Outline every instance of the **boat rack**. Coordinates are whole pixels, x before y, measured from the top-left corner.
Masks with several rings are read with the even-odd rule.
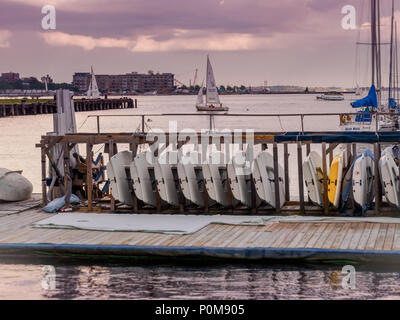
[[[119,203],[108,193],[100,197],[97,189],[94,193],[93,178],[93,147],[97,145],[105,145],[104,151],[111,158],[117,151],[120,144],[129,144],[129,148],[133,155],[136,155],[139,145],[149,143],[146,139],[146,133],[88,133],[68,134],[64,136],[42,136],[41,142],[35,146],[41,149],[42,191],[42,202],[44,206],[48,202],[46,178],[47,160],[54,169],[55,163],[51,156],[51,149],[59,143],[65,151],[73,149],[75,145],[86,145],[86,158],[83,163],[86,173],[82,179],[82,187],[87,195],[86,199],[81,199],[83,204],[80,208],[81,211],[90,212],[125,212],[146,213],[182,213],[207,214],[288,214],[341,215],[336,209],[330,206],[328,199],[328,161],[332,162],[334,149],[340,144],[345,145],[348,151],[356,153],[357,143],[369,144],[374,154],[375,169],[374,176],[380,176],[378,167],[381,151],[381,147],[400,143],[400,132],[303,132],[286,133],[260,132],[254,132],[254,145],[260,145],[263,150],[268,148],[272,150],[275,176],[278,176],[279,164],[283,162],[285,186],[285,205],[280,208],[280,192],[275,192],[277,207],[256,207],[255,203],[256,191],[252,183],[252,208],[230,206],[222,208],[208,207],[208,195],[204,190],[205,208],[188,207],[181,190],[180,195],[180,203],[178,208],[164,207],[158,195],[157,205],[154,209],[143,205],[132,191],[133,206],[129,207]],[[303,151],[305,147],[306,155],[310,153],[312,144],[317,144],[321,146],[323,168],[323,206],[319,207],[311,203],[304,197],[303,166]],[[367,211],[366,215],[385,215],[389,216],[398,215],[399,210],[382,201],[382,192],[379,179],[374,179],[374,189],[376,196],[374,210]],[[298,199],[292,199],[290,194],[289,177],[289,164],[290,160],[289,145],[295,145],[297,150],[297,169],[298,177],[297,181],[299,193]],[[58,171],[60,181],[67,195],[72,193],[72,179],[70,173],[70,152],[65,152],[64,163],[65,175]],[[283,145],[283,159],[279,159],[278,145]],[[279,182],[276,178],[275,185],[275,191],[279,190]],[[221,135],[219,142],[223,144],[226,136]],[[228,190],[229,201],[232,205],[232,194]],[[200,145],[203,133],[197,133]],[[166,133],[166,143],[169,144],[170,134]],[[242,141],[246,141],[246,135],[242,134]],[[186,142],[179,142],[178,149]],[[209,143],[215,142],[210,135]],[[70,206],[67,201],[66,206]]]

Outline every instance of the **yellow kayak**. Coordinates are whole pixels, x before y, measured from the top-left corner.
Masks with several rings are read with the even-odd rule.
[[[344,158],[344,154],[345,153],[341,152],[334,158],[331,165],[329,174],[328,187],[328,198],[331,204],[337,207],[339,206],[341,187],[343,176]]]

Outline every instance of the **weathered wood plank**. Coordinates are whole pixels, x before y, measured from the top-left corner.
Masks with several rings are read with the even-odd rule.
[[[317,242],[318,240],[324,232],[328,226],[328,224],[321,224],[319,228],[315,231],[313,235],[306,244],[305,247],[308,248],[313,248]]]
[[[393,242],[392,250],[400,250],[400,224],[397,224],[396,227],[396,229]]]
[[[362,235],[358,244],[356,248],[353,249],[364,250],[372,231],[374,223],[366,223],[366,225],[363,231]]]
[[[389,224],[380,224],[380,227],[377,239],[375,245],[375,250],[382,250],[385,240]]]
[[[372,250],[375,248],[375,244],[379,233],[380,225],[379,223],[374,223],[369,238],[365,247],[365,250]]]
[[[393,246],[393,242],[396,228],[396,225],[394,224],[390,224],[388,228],[386,236],[383,247],[383,250],[391,250]]]
[[[334,240],[330,248],[333,249],[337,249],[339,248],[347,233],[347,232],[350,227],[350,223],[345,223],[343,227],[340,231],[338,231]]]

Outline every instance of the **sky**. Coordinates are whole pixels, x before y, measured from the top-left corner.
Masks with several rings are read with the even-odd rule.
[[[365,22],[367,1],[363,0],[136,0],[0,0],[0,72],[14,71],[23,76],[41,76],[48,74],[57,82],[71,82],[73,72],[88,72],[92,64],[96,74],[123,74],[135,71],[173,72],[178,80],[187,83],[194,78],[195,68],[199,69],[198,82],[205,77],[206,55],[210,55],[217,83],[225,85],[243,85],[261,86],[266,81],[271,85],[329,86],[354,87],[357,76],[356,64],[356,43],[360,28]],[[356,8],[357,30],[342,29],[342,8],[346,5],[352,5]],[[41,8],[46,5],[53,5],[56,10],[56,30],[43,30],[42,23],[44,16]]]

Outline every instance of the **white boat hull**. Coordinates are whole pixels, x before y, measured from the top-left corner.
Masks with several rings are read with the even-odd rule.
[[[382,187],[385,196],[387,200],[390,204],[399,208],[400,206],[400,188],[399,173],[399,169],[394,160],[391,151],[385,150],[382,154],[379,163],[379,169]]]
[[[374,167],[374,163],[372,158],[363,153],[359,158],[355,161],[353,169],[353,194],[354,200],[362,209],[364,211],[370,206],[373,200],[374,196],[373,182],[374,176],[373,177]]]
[[[268,204],[274,208],[276,208],[275,185],[275,176],[274,171],[273,158],[271,154],[266,151],[262,151],[255,159],[253,165],[253,179],[258,196]],[[285,195],[284,172],[283,167],[279,165],[279,170],[278,168],[279,175],[278,179],[279,183],[280,207],[283,207],[285,200]]]
[[[308,193],[308,196],[311,201],[319,206],[323,205],[322,201],[321,188],[320,181],[318,177],[318,171],[316,170],[321,170],[322,166],[322,160],[319,154],[314,151],[312,151],[303,163],[303,174]]]
[[[250,168],[246,168],[245,165],[246,156],[245,152],[240,152],[235,154],[233,158],[231,163],[228,164],[227,168],[228,172],[229,182],[231,189],[233,197],[237,200],[242,204],[248,207],[251,207],[251,173]]]
[[[118,200],[123,204],[132,205],[133,203],[131,191],[129,183],[130,182],[126,173],[126,168],[129,168],[131,161],[132,157],[132,153],[128,151],[124,151],[116,154],[110,159],[110,161],[112,168],[112,173],[111,173],[114,177],[115,183],[111,189],[113,197]],[[117,192],[114,192],[116,188]]]
[[[192,160],[193,158],[189,155],[183,155],[180,160],[178,164],[178,171],[179,181],[181,185],[181,189],[184,197],[194,204],[200,207],[204,207],[204,198],[201,192],[200,187],[204,182],[203,175],[201,167],[196,170],[196,164],[192,164]],[[193,153],[198,154],[197,152],[191,152]]]
[[[157,185],[157,189],[159,193],[161,199],[173,206],[177,207],[179,206],[179,202],[177,184],[177,165],[175,159],[177,159],[177,152],[170,151],[162,154],[157,160],[155,167],[155,177]],[[175,153],[175,155],[172,154]]]
[[[226,165],[224,162],[224,154],[221,152],[213,152],[208,159],[207,163],[202,165],[203,173],[206,189],[210,198],[215,201],[219,204],[225,207],[228,206],[228,200],[226,184],[227,184],[227,176]]]
[[[147,151],[148,152],[139,153],[131,163],[130,165],[131,179],[132,177],[134,191],[138,199],[142,201],[146,204],[151,206],[156,207],[157,203],[155,194],[153,190],[153,186],[155,182],[153,177],[151,177],[149,170],[154,170],[154,165],[147,161],[147,155],[151,152]]]
[[[30,199],[33,190],[33,186],[29,180],[24,177],[18,172],[9,170],[4,168],[0,168],[0,200],[3,201],[11,201],[9,202],[20,201]]]

